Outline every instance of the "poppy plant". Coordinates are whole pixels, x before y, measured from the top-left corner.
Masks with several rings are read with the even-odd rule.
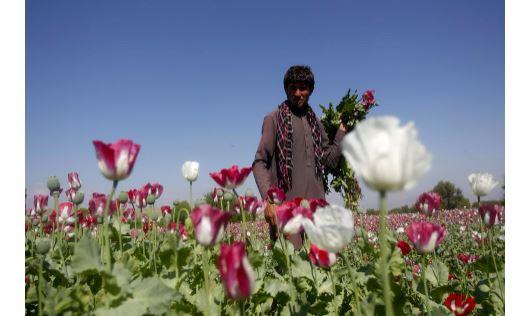
[[[219,185],[225,189],[230,190],[242,185],[252,170],[250,167],[246,167],[239,169],[238,165],[235,165],[228,169],[223,169],[216,173],[209,173],[210,177]]]
[[[499,205],[491,204],[484,204],[480,206],[478,211],[485,226],[488,228],[492,227],[494,225],[499,223],[499,215],[501,211],[501,207]]]
[[[334,253],[329,252],[323,249],[318,248],[315,244],[311,244],[310,247],[309,257],[312,263],[318,267],[327,268],[331,267],[332,265],[336,263],[337,259],[337,255]]]
[[[446,235],[446,229],[439,225],[433,223],[427,222],[413,222],[408,228],[406,232],[409,239],[414,245],[417,250],[422,253],[433,252],[436,246],[437,246],[442,242]]]
[[[396,246],[399,247],[404,257],[405,256],[411,251],[411,248],[407,242],[402,240],[398,240],[400,241],[397,241]]]
[[[465,295],[458,293],[452,293],[444,300],[444,305],[450,310],[457,316],[465,316],[469,314],[474,308],[476,303],[472,296],[466,297]]]
[[[219,271],[220,277],[224,285],[228,297],[232,299],[247,299],[252,293],[255,282],[255,274],[246,256],[245,245],[241,242],[235,242],[231,245],[225,244],[221,244],[220,253],[217,262],[217,266]]]
[[[98,140],[94,140],[93,142],[95,149],[98,162],[98,166],[101,172],[107,179],[115,181],[126,179],[130,174],[134,166],[138,153],[140,149],[140,145],[136,144],[132,141],[127,139],[121,139],[114,143],[104,143]]]
[[[230,213],[222,211],[207,204],[201,204],[192,211],[190,215],[194,229],[195,236],[197,241],[204,246],[209,247],[213,246],[221,240],[226,226],[230,217]]]
[[[77,190],[81,188],[81,183],[79,179],[79,176],[77,172],[72,172],[68,173],[68,181],[71,189]]]
[[[285,200],[286,196],[284,192],[278,186],[274,185],[273,185],[268,189],[267,193],[268,201],[269,203],[279,205]]]
[[[423,192],[419,197],[415,205],[416,209],[420,212],[428,216],[432,216],[440,207],[442,201],[441,197],[438,193],[434,192]]]

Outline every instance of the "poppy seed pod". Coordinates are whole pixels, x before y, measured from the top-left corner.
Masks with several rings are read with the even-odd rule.
[[[229,202],[233,201],[234,199],[234,194],[232,192],[228,191],[226,191],[225,193],[224,191],[223,199]]]
[[[38,238],[36,241],[36,248],[38,253],[42,255],[45,255],[49,251],[51,247],[51,243],[49,238]]]
[[[146,200],[147,202],[147,204],[152,205],[154,204],[156,200],[156,196],[153,194],[149,194],[151,195],[148,195]]]
[[[74,205],[80,205],[84,200],[84,193],[79,191],[77,191],[72,201]]]
[[[129,199],[128,192],[126,191],[121,191],[118,196],[118,201],[123,204],[127,203]]]
[[[50,191],[50,193],[54,193],[55,192],[60,191],[60,184],[59,179],[55,176],[50,176],[47,181],[47,186]]]

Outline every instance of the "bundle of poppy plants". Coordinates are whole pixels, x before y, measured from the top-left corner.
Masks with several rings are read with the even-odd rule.
[[[218,187],[204,200],[193,205],[191,187],[198,175],[198,163],[186,162],[184,175],[191,185],[189,204],[155,205],[165,189],[158,183],[148,183],[139,188],[116,192],[119,182],[130,175],[140,149],[133,141],[123,139],[111,144],[94,141],[99,170],[111,183],[109,194],[93,193],[88,200],[88,208],[83,208],[84,196],[79,175],[73,171],[67,175],[69,188],[63,191],[67,202],[58,203],[63,190],[57,177],[47,180],[53,203],[47,195],[35,195],[32,208],[26,210],[26,314],[130,314],[134,315],[182,313],[196,315],[285,313],[304,314],[364,315],[377,314],[498,314],[504,311],[503,259],[505,242],[501,238],[504,209],[497,205],[483,204],[458,216],[466,219],[466,230],[462,232],[459,221],[443,221],[444,216],[453,212],[440,209],[441,197],[432,191],[421,194],[416,204],[418,212],[414,218],[380,217],[376,224],[379,230],[369,228],[372,222],[368,217],[363,221],[349,209],[318,199],[285,199],[285,193],[273,185],[264,201],[250,194],[239,195],[238,191],[252,170],[235,166],[208,174]],[[268,204],[274,206],[279,239],[274,243],[256,232]],[[228,235],[229,222],[240,217],[237,230]],[[385,290],[394,298],[390,306],[385,303]],[[478,231],[482,237],[478,243],[470,231]],[[188,165],[194,165],[196,174],[189,174]]]

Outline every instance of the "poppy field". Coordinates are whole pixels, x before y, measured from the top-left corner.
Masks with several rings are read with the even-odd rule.
[[[503,315],[505,308],[504,270],[505,255],[504,232],[505,211],[503,206],[480,202],[498,184],[488,173],[473,173],[467,177],[479,204],[477,208],[441,210],[441,198],[436,192],[425,192],[418,197],[414,212],[400,214],[387,212],[387,194],[409,189],[430,169],[431,155],[419,140],[413,123],[400,126],[397,118],[385,117],[363,120],[343,140],[342,153],[353,170],[380,197],[378,214],[367,214],[359,209],[353,210],[318,199],[285,200],[285,193],[273,185],[264,201],[245,189],[245,182],[252,168],[235,166],[209,173],[213,191],[194,201],[193,184],[199,175],[199,163],[190,161],[182,165],[183,181],[189,182],[189,201],[177,201],[171,205],[158,205],[157,201],[164,193],[163,184],[148,183],[139,188],[121,188],[119,181],[134,175],[133,168],[141,146],[126,138],[113,143],[93,142],[97,164],[102,175],[109,180],[109,193],[84,193],[80,176],[74,172],[67,174],[67,189],[58,177],[50,177],[47,183],[50,195],[34,195],[32,205],[26,207],[25,242],[25,308],[28,315],[352,315]],[[264,216],[266,208],[274,208],[279,237],[274,243],[269,237],[269,225]],[[68,201],[59,203],[62,194]]]

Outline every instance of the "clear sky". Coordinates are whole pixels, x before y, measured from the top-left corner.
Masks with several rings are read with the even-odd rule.
[[[284,71],[293,64],[309,64],[315,73],[316,87],[309,104],[321,115],[319,104],[337,103],[348,89],[374,89],[380,105],[369,116],[395,115],[403,122],[415,121],[421,140],[433,155],[432,169],[412,190],[389,194],[390,207],[414,203],[419,193],[430,190],[439,180],[448,180],[460,187],[468,198],[472,198],[466,175],[478,171],[488,171],[503,183],[505,163],[504,67],[504,1],[381,1],[366,3],[347,1],[269,1],[265,2],[247,1],[26,1],[26,185],[30,204],[34,193],[47,191],[45,185],[48,175],[57,175],[66,189],[67,172],[78,171],[86,194],[109,191],[111,184],[98,171],[92,139],[112,142],[120,138],[129,138],[142,145],[132,176],[119,184],[118,190],[126,190],[151,182],[160,182],[165,188],[161,203],[188,198],[187,184],[181,174],[181,164],[187,160],[200,161],[200,175],[195,185],[195,196],[211,190],[215,183],[207,174],[235,164],[250,167],[259,141],[263,117],[285,98],[282,82]],[[376,207],[377,197],[364,186],[362,207]],[[244,185],[258,193],[251,175]],[[499,198],[503,192],[498,186],[488,198]],[[338,195],[332,194],[328,200],[338,202]]]

